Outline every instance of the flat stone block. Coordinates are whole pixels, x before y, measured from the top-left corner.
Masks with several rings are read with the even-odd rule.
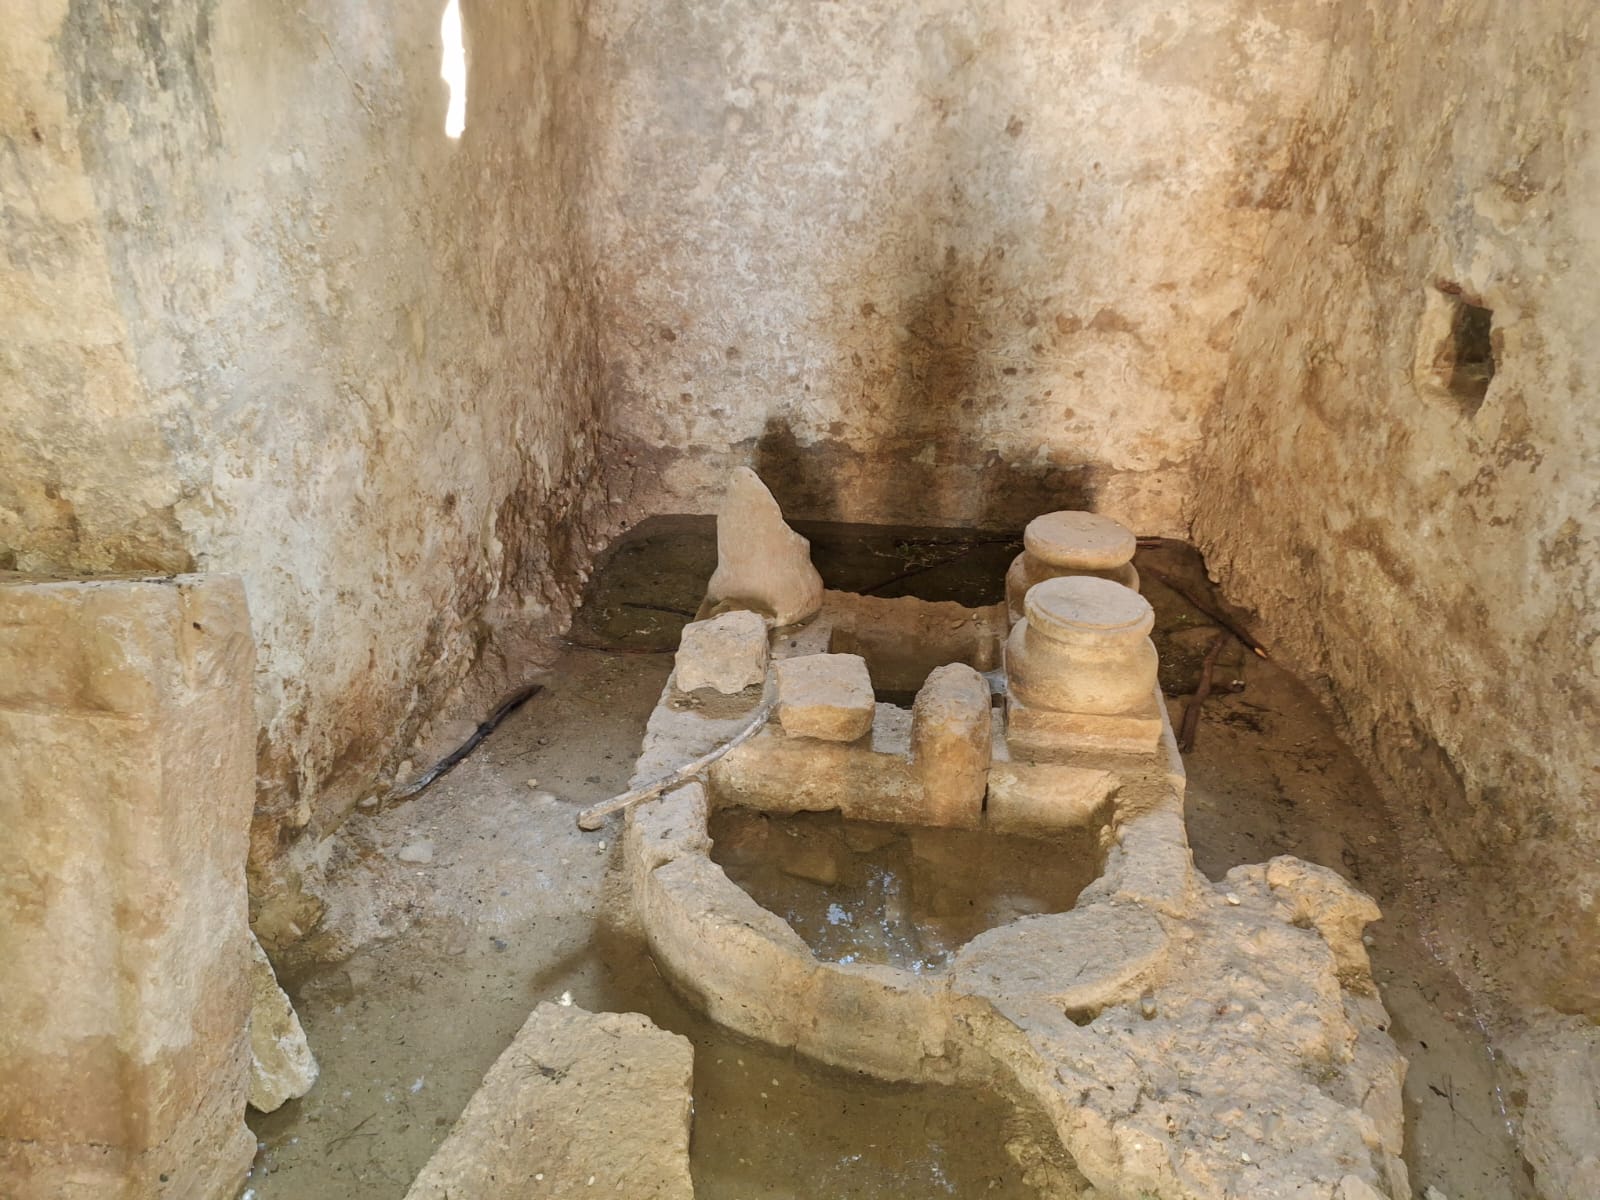
[[[651,1200],[693,1200],[688,1151],[692,1105],[692,1045],[686,1038],[661,1030],[639,1013],[590,1013],[577,1007],[541,1003],[491,1068],[450,1133],[407,1191],[405,1200],[518,1200],[538,1196],[622,1196]]]
[[[1087,826],[1108,815],[1110,801],[1119,786],[1119,778],[1110,771],[1046,763],[1010,763],[996,763],[989,772],[986,811],[988,825],[999,833],[1026,833]]]
[[[777,664],[777,715],[784,732],[790,736],[849,743],[865,736],[872,727],[875,700],[871,679],[864,659],[855,654],[820,654],[780,660]]]
[[[1024,758],[1044,758],[1074,751],[1107,751],[1145,753],[1156,751],[1163,728],[1163,715],[1153,691],[1144,703],[1127,712],[1116,714],[1101,714],[1061,712],[1032,708],[1011,695],[1007,702],[1007,740],[1014,754]]]
[[[679,690],[687,692],[710,687],[722,694],[731,695],[764,682],[769,658],[767,622],[760,614],[750,611],[733,611],[708,620],[692,622],[684,627],[675,659],[675,683]]]

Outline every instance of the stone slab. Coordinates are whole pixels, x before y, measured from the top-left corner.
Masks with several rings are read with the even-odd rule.
[[[777,718],[787,736],[848,743],[864,737],[871,730],[875,703],[872,682],[864,659],[855,654],[820,654],[780,660],[777,666]]]
[[[769,658],[767,623],[761,614],[741,609],[706,620],[692,622],[684,627],[675,659],[675,685],[685,693],[707,687],[728,696],[764,682]]]
[[[493,1065],[453,1128],[406,1193],[406,1200],[526,1200],[531,1197],[600,1196],[648,1200],[693,1200],[688,1151],[692,1108],[692,1044],[685,1038],[659,1029],[641,1014],[591,1013],[577,1007],[541,1003]]]
[[[1110,802],[1120,784],[1119,778],[1108,770],[1049,763],[1008,762],[995,764],[989,772],[986,811],[987,824],[999,833],[1032,833],[1091,825],[1108,817]]]

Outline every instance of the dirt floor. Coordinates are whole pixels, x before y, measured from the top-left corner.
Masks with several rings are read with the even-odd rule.
[[[311,1095],[268,1116],[251,1115],[261,1148],[245,1194],[255,1200],[398,1200],[535,1003],[565,997],[587,1009],[640,1011],[696,1043],[693,1170],[700,1198],[1037,1196],[1005,1142],[1026,1159],[1041,1136],[1040,1119],[982,1091],[889,1086],[738,1039],[703,1021],[663,984],[643,950],[615,927],[615,827],[585,835],[574,824],[577,809],[625,789],[646,721],[671,667],[671,653],[714,565],[714,528],[708,519],[655,518],[614,547],[563,650],[537,680],[545,686],[462,764],[418,798],[352,819],[326,843],[329,911],[287,984],[323,1070]],[[1517,1200],[1530,1196],[1481,1027],[1464,994],[1428,949],[1429,887],[1404,860],[1372,785],[1310,692],[1288,672],[1229,643],[1219,654],[1189,764],[1189,830],[1199,868],[1214,879],[1234,865],[1289,852],[1337,870],[1376,896],[1387,917],[1372,929],[1372,963],[1407,1058],[1408,1157],[1417,1196],[1431,1185],[1449,1200]],[[984,604],[999,599],[1004,568],[1020,547],[1007,536],[805,526],[829,586]],[[1169,544],[1141,552],[1176,724],[1217,627],[1154,572],[1207,599],[1202,567],[1188,549]]]

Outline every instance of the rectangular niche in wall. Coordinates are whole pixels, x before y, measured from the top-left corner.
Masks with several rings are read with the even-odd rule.
[[[1426,291],[1425,310],[1420,324],[1414,376],[1419,388],[1453,401],[1466,417],[1473,417],[1481,406],[1497,368],[1492,310],[1466,295],[1458,284],[1441,282]]]

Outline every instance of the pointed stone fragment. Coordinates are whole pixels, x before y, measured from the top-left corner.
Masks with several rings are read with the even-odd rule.
[[[319,1070],[290,1001],[278,983],[271,964],[256,938],[251,934],[252,959],[251,968],[252,1001],[250,1030],[251,1056],[249,1105],[261,1112],[273,1112],[287,1100],[304,1096],[317,1080]]]
[[[789,528],[774,497],[754,471],[744,466],[734,471],[718,518],[718,565],[708,587],[708,602],[726,609],[744,607],[767,614],[779,626],[795,624],[815,615],[821,606],[823,583],[810,558],[809,541]]]

